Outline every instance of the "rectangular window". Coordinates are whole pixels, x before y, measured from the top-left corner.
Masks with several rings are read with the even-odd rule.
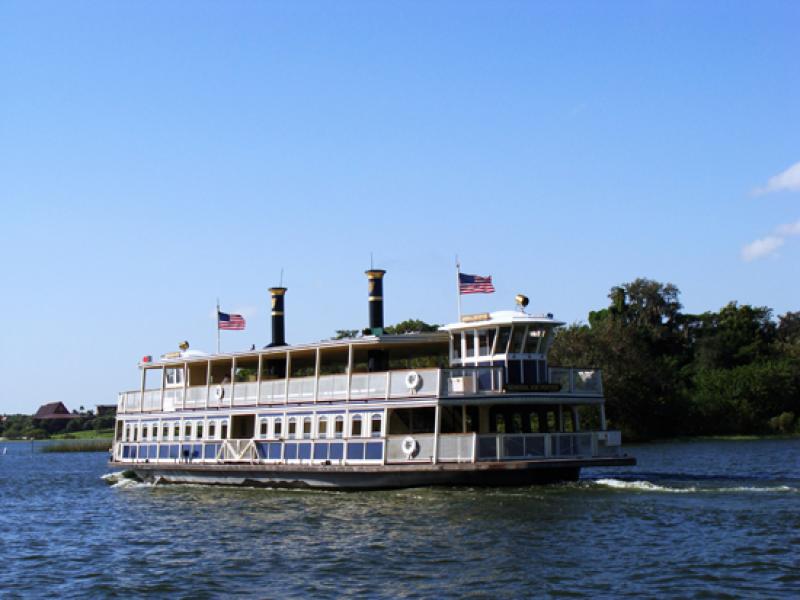
[[[260,434],[262,437],[266,437],[268,432],[268,421],[266,420],[262,420],[260,424]]]
[[[282,433],[282,423],[281,419],[276,419],[274,423],[274,436],[276,437],[280,437]]]
[[[213,439],[215,435],[215,421],[214,423],[213,421],[209,423],[209,439]]]
[[[462,337],[460,333],[454,333],[452,340],[453,356],[455,360],[461,358],[461,341]]]
[[[465,342],[466,340],[465,358],[474,357],[474,330],[464,332]]]
[[[198,423],[196,429],[196,438],[199,439],[203,439],[203,423]]]
[[[184,428],[185,436],[187,439],[191,438],[191,423],[186,423]]]
[[[362,429],[360,416],[356,416],[352,418],[351,431],[351,436],[356,437],[361,436]]]
[[[529,332],[526,344],[525,353],[540,353],[540,344],[543,339],[545,335],[545,331],[542,329],[531,329]]]
[[[168,439],[169,433],[169,426],[165,423],[162,427],[162,441],[164,441]]]
[[[327,424],[328,420],[324,417],[320,417],[318,421],[318,438],[325,438],[327,434]]]
[[[382,421],[380,416],[376,415],[371,418],[371,437],[381,437],[381,429]]]
[[[228,427],[228,426],[227,422],[223,422],[221,426],[221,436],[220,434],[221,439],[227,439]]]
[[[511,344],[508,353],[521,353],[523,350],[524,339],[525,333],[525,326],[514,326],[512,335]]]
[[[177,423],[174,425],[173,438],[176,440],[180,438],[180,425],[181,424]]]
[[[335,422],[335,438],[343,438],[343,432],[344,422],[343,417],[337,415]]]
[[[310,439],[311,435],[311,418],[303,418],[303,439]]]
[[[489,355],[491,346],[489,342],[488,331],[486,330],[478,330],[478,347],[480,356],[485,356]]]
[[[494,354],[504,354],[507,352],[507,348],[510,335],[511,327],[500,327],[494,352]]]

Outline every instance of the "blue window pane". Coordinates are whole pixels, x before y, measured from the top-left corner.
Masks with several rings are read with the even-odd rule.
[[[363,459],[364,455],[364,443],[349,443],[347,450],[347,460],[358,460]]]
[[[169,447],[167,446],[162,446],[159,448],[159,452],[158,456],[163,459],[169,457]]]
[[[268,457],[269,444],[265,443],[258,442],[254,445],[256,446],[257,454],[259,459],[263,459]]]
[[[170,445],[169,448],[169,458],[176,459],[179,457],[180,450],[180,446],[178,445]]]
[[[285,459],[297,459],[297,444],[293,443],[286,443],[285,446]]]
[[[317,443],[314,447],[314,459],[319,460],[326,460],[328,457],[328,450],[329,444],[325,443]]]
[[[329,458],[332,460],[341,460],[343,456],[343,443],[330,443],[330,449]]]
[[[157,445],[154,444],[149,446],[149,450],[148,455],[149,458],[153,459],[157,458],[158,453],[158,449]]]
[[[269,459],[281,459],[281,449],[282,445],[279,441],[275,443],[271,443],[269,449]]]
[[[382,454],[383,447],[383,443],[371,443],[366,443],[366,459],[379,460],[383,458],[383,452]]]
[[[311,443],[300,443],[299,446],[299,458],[304,459],[310,459],[311,455]]]
[[[129,446],[125,445],[123,445],[122,452],[122,457],[126,459],[129,458],[130,454],[130,450]]]
[[[206,444],[205,447],[205,459],[215,459],[220,448],[220,444]]]

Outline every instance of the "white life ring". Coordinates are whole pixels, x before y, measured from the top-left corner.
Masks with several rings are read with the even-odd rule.
[[[418,442],[412,436],[408,436],[403,439],[401,447],[407,459],[411,459],[418,453],[419,449]]]
[[[215,391],[215,396],[217,400],[221,400],[225,397],[225,392],[224,388],[221,384],[216,386]]]
[[[419,389],[422,383],[422,379],[420,375],[415,371],[411,371],[406,375],[405,379],[405,383],[408,389],[412,391],[415,391]]]

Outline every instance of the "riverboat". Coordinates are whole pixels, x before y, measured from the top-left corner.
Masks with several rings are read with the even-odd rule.
[[[383,325],[383,270],[368,270],[370,327],[357,337],[293,345],[285,343],[284,287],[272,288],[272,343],[257,351],[209,354],[183,348],[153,361],[147,356],[140,362],[141,384],[138,390],[120,393],[110,465],[152,482],[347,489],[377,489],[434,485],[499,486],[577,480],[582,467],[634,465],[635,459],[622,452],[620,431],[607,430],[601,375],[598,369],[549,366],[547,356],[556,329],[565,324],[549,314],[535,315],[526,313],[527,298],[518,295],[517,309],[461,317],[459,321],[431,332],[388,335]]]

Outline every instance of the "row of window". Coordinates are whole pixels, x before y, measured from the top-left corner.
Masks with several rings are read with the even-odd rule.
[[[262,439],[278,439],[284,437],[289,439],[332,438],[342,438],[345,434],[345,420],[343,415],[320,415],[315,419],[310,416],[298,417],[291,416],[285,419],[281,416],[260,418],[254,437]],[[228,420],[210,420],[206,421],[191,421],[144,424],[126,424],[122,441],[163,441],[197,439],[228,439]],[[381,437],[383,421],[381,414],[354,414],[350,417],[348,437]],[[284,433],[284,421],[287,427]]]
[[[513,327],[485,328],[452,333],[452,354],[455,359],[511,353],[519,353],[536,354],[545,352],[545,339],[547,335],[547,330],[539,326],[514,325]]]

